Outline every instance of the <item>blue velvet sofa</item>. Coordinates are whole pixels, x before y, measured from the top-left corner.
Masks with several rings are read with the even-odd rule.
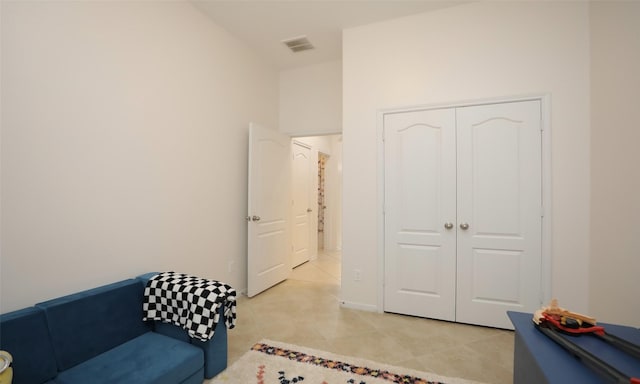
[[[0,315],[0,349],[8,351],[13,355],[14,384],[201,384],[205,378],[211,378],[227,367],[227,330],[223,320],[217,327],[213,338],[205,342],[190,338],[186,331],[173,325],[157,322],[143,322],[143,295],[146,282],[154,273],[142,276],[47,301],[28,308]]]

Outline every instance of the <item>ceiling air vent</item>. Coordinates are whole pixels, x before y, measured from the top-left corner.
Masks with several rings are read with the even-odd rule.
[[[291,51],[295,53],[303,51],[308,50],[314,49],[314,46],[310,42],[306,36],[294,37],[296,38],[287,39],[282,41]]]

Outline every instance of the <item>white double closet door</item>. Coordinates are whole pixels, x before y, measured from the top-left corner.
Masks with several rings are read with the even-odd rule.
[[[539,308],[541,300],[541,228],[542,224],[541,163],[541,100],[532,100],[474,106],[390,113],[384,116],[384,228],[385,234],[384,311],[503,328],[512,328],[506,314],[507,310],[531,312]]]

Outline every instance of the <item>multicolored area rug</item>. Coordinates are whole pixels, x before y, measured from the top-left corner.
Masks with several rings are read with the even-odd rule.
[[[465,384],[478,383],[472,381],[456,378],[445,377],[395,366],[381,364],[362,359],[336,355],[326,352],[268,340],[263,340],[254,346],[237,361],[208,383],[213,384],[291,384],[295,383],[310,384]]]

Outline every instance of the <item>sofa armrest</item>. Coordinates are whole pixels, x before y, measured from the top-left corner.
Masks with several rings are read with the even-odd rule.
[[[224,307],[221,306],[219,310],[220,312],[220,320],[216,327],[215,333],[211,339],[205,342],[191,337],[191,344],[198,346],[204,350],[205,358],[205,377],[208,379],[213,377],[222,371],[227,367],[228,355],[228,351],[227,328],[224,321]]]
[[[58,371],[53,346],[49,332],[44,311],[39,308],[31,307],[0,315],[0,350],[5,350],[13,355],[13,384],[49,383],[56,376]]]
[[[217,326],[213,338],[204,342],[188,335],[187,331],[175,325],[158,321],[153,321],[154,332],[179,340],[189,343],[200,348],[204,351],[205,371],[205,378],[209,379],[215,376],[227,367],[228,355],[228,349],[227,330],[224,321],[220,321]],[[222,317],[224,310],[223,306],[220,309]]]
[[[219,373],[227,367],[228,355],[228,347],[227,330],[224,318],[224,306],[219,307],[220,320],[215,329],[214,335],[211,339],[204,342],[189,336],[187,331],[175,325],[158,321],[153,321],[153,328],[155,332],[183,341],[187,342],[199,347],[204,351],[205,367],[205,378],[210,379]],[[145,287],[149,279],[150,279],[158,273],[152,272],[137,277]]]

